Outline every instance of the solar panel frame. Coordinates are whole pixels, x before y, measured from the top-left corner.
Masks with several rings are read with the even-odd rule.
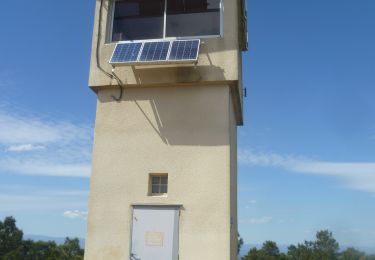
[[[178,63],[186,63],[197,62],[199,56],[200,46],[200,39],[196,39],[192,40],[188,39],[189,40],[176,40],[172,41],[170,53],[170,55],[168,59],[169,62]],[[184,43],[184,48],[183,53],[181,58],[178,57],[178,53],[180,46],[178,46],[182,43]],[[190,41],[190,44],[191,42],[190,49],[187,53],[187,57],[186,54],[185,49],[187,45]],[[174,44],[178,44],[176,51],[176,53],[174,53]],[[194,49],[195,49],[193,53],[192,54],[192,49],[195,45]]]
[[[119,64],[117,65],[126,64],[137,62],[139,58],[139,53],[142,51],[143,43],[139,42],[129,42],[125,43],[117,43],[111,56],[109,63],[113,65]],[[126,55],[122,59],[118,58],[116,58],[116,54],[117,56]],[[129,54],[126,54],[129,48],[132,48]]]
[[[154,41],[150,42],[144,42],[142,51],[141,52],[138,59],[138,63],[155,63],[166,62],[168,59],[169,52],[171,44],[171,41]],[[147,50],[147,54],[145,56],[143,55],[145,50]],[[154,55],[159,55],[159,57],[156,56],[156,59]],[[148,56],[152,54],[152,58]],[[159,50],[161,52],[158,54]],[[160,48],[159,44],[161,44]]]
[[[117,43],[113,52],[110,59],[109,63],[113,66],[147,65],[152,65],[157,64],[159,65],[166,64],[196,63],[198,60],[200,48],[200,39],[183,39],[181,40],[160,40],[148,41],[126,42],[121,42]],[[129,46],[133,45],[138,47],[135,51],[138,55],[130,54],[121,54],[126,56],[122,59],[115,59],[116,55],[122,55],[115,53],[123,51],[123,50],[117,48],[128,45]],[[173,54],[172,52],[175,44],[178,44],[176,51],[180,53]],[[183,44],[182,54],[179,48],[179,44]],[[186,46],[190,48],[186,53],[185,50]],[[144,54],[145,51],[149,52],[152,47],[151,53]],[[155,55],[159,55],[159,57],[155,59]],[[130,55],[130,59],[125,57]],[[161,44],[161,48],[157,46]],[[134,50],[130,51],[134,53]]]

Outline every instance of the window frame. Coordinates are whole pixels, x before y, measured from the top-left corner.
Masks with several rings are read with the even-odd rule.
[[[166,197],[168,194],[169,185],[168,174],[166,173],[150,173],[149,176],[148,194],[150,196],[157,196]],[[152,187],[153,189],[153,182],[152,182],[154,177],[159,177],[160,179],[160,183],[162,177],[166,177],[167,181],[166,182],[167,192],[163,193],[162,192],[158,193],[154,193]],[[159,190],[163,184],[159,183]]]
[[[162,38],[138,40],[129,40],[117,41],[113,41],[113,28],[114,16],[115,6],[116,2],[122,0],[109,0],[110,4],[107,21],[108,21],[107,31],[106,38],[106,43],[115,43],[138,42],[142,42],[167,40],[176,40],[197,39],[222,38],[224,33],[224,8],[223,1],[225,0],[220,0],[220,34],[216,35],[201,35],[193,36],[173,37],[166,37],[166,28],[167,6],[167,1],[169,0],[165,0],[164,16],[163,31],[163,36]]]

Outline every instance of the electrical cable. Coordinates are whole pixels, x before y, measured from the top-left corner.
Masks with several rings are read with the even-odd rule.
[[[102,28],[101,30],[102,24],[101,25],[102,17],[102,12],[103,0],[100,1],[99,12],[98,30],[97,37],[96,54],[96,60],[97,66],[99,69],[101,71],[110,78],[113,79],[113,75],[107,72],[101,67],[100,63],[99,52],[99,48],[101,40],[101,34]]]
[[[113,99],[118,102],[121,101],[123,94],[124,85],[120,78],[115,74],[114,69],[116,68],[113,68],[112,71],[112,75],[116,80],[120,88],[120,92],[119,97],[116,98],[115,96],[111,95],[112,99]]]
[[[102,22],[102,14],[103,0],[100,1],[99,12],[98,31],[97,36],[96,55],[96,60],[97,68],[101,71],[107,76],[111,79],[115,78],[119,86],[120,90],[120,92],[119,97],[111,96],[115,101],[119,101],[121,100],[123,95],[123,91],[124,85],[120,79],[114,72],[114,68],[112,69],[112,73],[113,74],[109,73],[102,68],[100,63],[99,50],[101,40]]]

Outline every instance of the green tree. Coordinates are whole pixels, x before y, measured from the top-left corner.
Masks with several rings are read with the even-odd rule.
[[[16,224],[16,220],[12,217],[6,217],[2,223],[0,220],[0,259],[2,259],[7,253],[16,249],[21,245],[22,240],[23,236],[23,232],[19,229],[17,228]]]
[[[251,249],[250,249],[247,255],[243,257],[242,256],[242,260],[261,260],[261,257],[259,251],[255,247]]]
[[[276,243],[272,241],[265,241],[262,246],[263,247],[259,250],[258,251],[255,247],[250,250],[246,256],[241,259],[245,260],[286,260],[287,256],[279,251],[279,249]]]
[[[273,257],[278,257],[280,253],[277,244],[273,241],[266,241],[263,243],[262,250],[261,248],[262,253],[266,256]]]
[[[342,260],[366,260],[366,256],[365,253],[361,252],[354,248],[350,247],[341,253],[339,259]]]
[[[276,243],[272,241],[268,241],[264,242],[261,249],[253,248],[249,251],[247,255],[242,258],[242,260],[375,260],[375,255],[368,255],[354,248],[348,248],[339,254],[339,244],[334,238],[331,231],[325,230],[321,230],[316,233],[316,239],[313,241],[306,241],[302,244],[293,245],[289,245],[287,254],[280,253],[279,249]]]
[[[6,217],[3,223],[0,220],[0,259],[3,260],[71,260],[83,260],[84,250],[80,248],[78,237],[74,239],[66,238],[66,239],[63,245],[59,246],[55,242],[51,241],[46,242],[42,241],[22,240],[23,235],[22,231],[17,228],[15,219],[12,217]]]
[[[334,260],[338,259],[338,255],[339,245],[333,237],[332,233],[327,230],[317,231],[315,241],[305,241],[304,244],[299,244],[296,246],[292,245],[288,247],[288,258],[292,260],[301,260],[299,259],[308,260]]]
[[[52,241],[44,242],[46,241],[39,241],[25,240],[27,241],[22,241],[20,246],[16,249],[10,252],[4,256],[3,260],[20,260],[18,259],[27,260],[33,260],[38,259],[49,260],[53,260],[57,259],[62,260],[66,260],[70,259],[60,247],[56,245],[56,243]]]
[[[338,242],[334,239],[332,233],[327,230],[321,230],[323,231],[318,231],[316,235],[316,240],[314,244],[315,253],[319,256],[321,260],[331,260],[338,259],[338,254],[339,246]]]
[[[242,246],[243,246],[244,242],[239,233],[238,232],[237,239],[237,255],[239,254]]]
[[[294,260],[302,260],[300,259],[309,260],[320,260],[316,258],[314,250],[314,243],[310,241],[305,241],[304,244],[299,244],[296,246],[292,245],[288,247],[288,251],[287,255],[289,259]]]
[[[80,248],[79,239],[77,238],[71,239],[67,237],[65,240],[64,244],[61,247],[68,257],[69,259],[73,259],[77,260],[79,259],[83,259],[84,251],[84,250]]]

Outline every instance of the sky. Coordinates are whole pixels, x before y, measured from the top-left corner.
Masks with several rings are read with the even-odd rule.
[[[295,243],[313,239],[317,230],[329,229],[341,245],[375,246],[375,142],[375,15],[375,2],[371,0],[248,0],[249,51],[243,55],[244,80],[248,95],[244,103],[245,125],[238,128],[238,211],[239,231],[247,244],[259,244],[266,240],[273,240],[280,244]],[[63,1],[22,1],[4,1],[0,10],[0,34],[4,36],[0,44],[0,218],[12,215],[17,219],[17,225],[27,234],[58,237],[71,236],[85,237],[93,131],[95,117],[96,95],[87,87],[94,9],[94,1],[67,0]]]

